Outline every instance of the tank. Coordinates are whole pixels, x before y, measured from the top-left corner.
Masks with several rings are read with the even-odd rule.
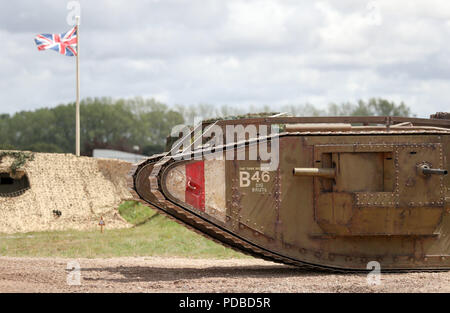
[[[448,173],[450,158],[450,121],[448,113],[438,113],[429,118],[382,117],[289,117],[274,115],[265,117],[213,120],[205,121],[196,127],[177,133],[169,151],[153,156],[134,166],[129,177],[129,186],[136,199],[185,226],[221,244],[247,254],[264,259],[307,268],[335,271],[366,271],[371,261],[379,262],[382,271],[429,271],[450,269],[450,179]]]

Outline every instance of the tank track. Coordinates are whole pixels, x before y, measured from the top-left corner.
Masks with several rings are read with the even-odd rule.
[[[175,162],[183,162],[181,161],[176,161],[167,153],[155,155],[139,163],[133,165],[127,178],[127,184],[134,200],[139,202],[155,210],[159,213],[202,236],[224,246],[244,254],[269,261],[298,267],[302,269],[309,270],[336,273],[366,273],[370,270],[337,268],[308,263],[287,257],[259,246],[240,237],[206,219],[199,214],[191,210],[187,207],[183,207],[171,200],[165,194],[160,182],[161,175],[166,167]],[[144,174],[149,184],[151,194],[147,194],[139,193],[139,174],[145,170],[145,166],[154,165],[149,177]],[[446,271],[449,269],[389,269],[384,272],[433,272]],[[313,134],[327,135],[331,134],[335,135],[340,132],[310,132],[294,133],[281,133],[277,136],[289,136]],[[271,135],[261,138],[256,138],[231,144],[234,147],[252,143],[258,141],[270,139]],[[400,131],[395,133],[419,134],[420,133],[441,133],[440,131],[414,130]],[[358,135],[380,133],[371,131],[365,132],[345,132],[344,135],[353,134]],[[193,156],[197,151],[189,153]],[[222,148],[228,147],[225,144]]]

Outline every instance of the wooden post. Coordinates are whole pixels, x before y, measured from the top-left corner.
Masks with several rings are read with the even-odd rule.
[[[103,233],[103,229],[105,225],[105,223],[103,219],[103,216],[101,216],[101,218],[98,225],[99,225],[101,229],[101,233]]]

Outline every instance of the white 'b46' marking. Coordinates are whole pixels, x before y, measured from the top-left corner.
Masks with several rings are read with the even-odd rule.
[[[269,172],[256,170],[253,175],[250,175],[250,172],[246,171],[241,171],[239,172],[240,182],[240,187],[249,187],[252,181],[258,183],[261,181],[264,183],[266,183],[270,181],[270,177]]]

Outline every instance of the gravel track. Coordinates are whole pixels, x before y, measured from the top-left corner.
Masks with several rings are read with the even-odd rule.
[[[307,271],[296,268],[255,259],[232,259],[224,260],[148,257],[128,257],[105,259],[75,259],[80,265],[81,285],[67,285],[67,276],[70,271],[66,270],[67,263],[73,259],[55,258],[30,258],[0,257],[0,292],[290,292],[450,292],[450,272],[381,274],[381,285],[369,286],[365,274],[335,274]]]

